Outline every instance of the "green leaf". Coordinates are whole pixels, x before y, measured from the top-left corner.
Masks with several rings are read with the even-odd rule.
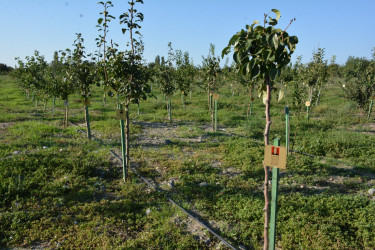
[[[103,21],[103,18],[99,18],[98,21],[99,26]]]
[[[272,9],[271,11],[275,13],[276,15],[276,20],[279,20],[281,16],[281,14],[279,10],[277,9]]]
[[[269,18],[269,24],[273,26],[277,25],[277,20],[270,17]]]
[[[278,98],[278,102],[280,102],[284,97],[284,92],[285,91],[281,90],[279,92]]]
[[[262,94],[263,103],[265,106],[267,99],[267,93],[268,92],[264,91],[260,94]]]
[[[279,45],[279,40],[277,34],[273,34],[273,36],[272,36],[270,41],[270,45],[273,50],[277,50]]]
[[[298,37],[294,36],[290,36],[289,38],[289,42],[292,44],[297,44],[298,42]]]
[[[256,66],[255,64],[251,71],[251,74],[252,78],[255,78],[259,76],[260,72],[260,67],[257,63]]]
[[[272,81],[276,79],[280,74],[280,69],[272,67],[269,72],[269,76]]]
[[[228,45],[234,45],[234,43],[238,40],[239,36],[237,35],[233,35],[231,39],[230,40]]]
[[[224,55],[226,55],[230,52],[230,48],[232,47],[228,46],[226,47],[222,50],[222,52],[221,56],[223,59]]]

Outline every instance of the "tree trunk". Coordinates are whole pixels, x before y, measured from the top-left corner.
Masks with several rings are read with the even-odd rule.
[[[264,228],[264,250],[268,250],[269,243],[268,240],[269,218],[269,183],[268,185],[269,179],[269,167],[265,165],[264,166],[265,175],[264,186],[264,196],[265,200],[264,213],[265,217]],[[271,90],[271,85],[270,80],[271,79],[267,78],[265,79],[267,95],[266,102],[266,108],[265,112],[266,116],[266,123],[264,135],[264,141],[265,145],[269,145],[269,135],[270,127],[272,123],[270,117],[270,112]]]
[[[322,88],[319,88],[316,102],[316,106],[318,106],[320,101],[321,89]]]

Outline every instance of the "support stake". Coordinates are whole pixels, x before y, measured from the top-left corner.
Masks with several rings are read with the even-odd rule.
[[[125,138],[124,121],[123,119],[120,119],[121,135],[121,140],[122,152],[122,156],[123,162],[122,160],[123,170],[123,176],[124,182],[126,181],[127,177],[127,171],[126,160],[126,155]],[[118,107],[121,111],[123,108],[122,104],[119,104]]]
[[[370,116],[372,109],[373,104],[373,100],[371,100],[368,114],[367,119],[371,118],[370,117]]]
[[[217,130],[217,99],[215,99],[214,102],[214,108],[215,120],[214,129],[216,133]]]
[[[91,135],[90,122],[89,118],[88,105],[85,105],[85,113],[86,119],[87,133],[88,139],[91,140]]]
[[[289,110],[288,106],[285,107],[286,123],[286,137],[285,139],[286,141],[287,155],[289,155],[289,145],[290,141],[289,137],[290,139],[289,132],[290,130],[289,125],[290,127],[289,122]]]
[[[279,168],[272,168],[272,192],[271,197],[272,195],[271,202],[270,225],[269,238],[269,248],[270,250],[274,250],[275,248],[276,229],[277,209],[278,188],[279,174]],[[280,138],[275,138],[273,144],[275,146],[280,146]]]

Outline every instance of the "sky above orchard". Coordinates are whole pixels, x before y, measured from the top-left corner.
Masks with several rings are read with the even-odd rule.
[[[302,61],[307,62],[311,60],[312,52],[318,48],[325,48],[326,54],[325,58],[329,61],[334,54],[337,58],[336,63],[344,64],[349,56],[364,57],[371,58],[371,50],[375,45],[375,34],[374,30],[375,22],[373,15],[375,4],[375,0],[317,0],[313,1],[305,0],[230,0],[144,0],[144,4],[136,7],[145,16],[141,31],[145,46],[144,57],[147,62],[153,62],[156,55],[167,57],[168,42],[172,42],[172,48],[188,51],[193,59],[195,65],[201,65],[202,56],[207,56],[210,42],[216,45],[216,55],[221,54],[221,50],[227,45],[231,36],[255,20],[262,22],[264,13],[268,13],[273,8],[279,9],[281,13],[281,18],[277,27],[284,30],[292,18],[297,19],[287,30],[289,34],[298,36],[299,40],[296,50],[292,57],[293,62],[297,56],[302,56]],[[33,50],[38,50],[50,62],[55,51],[71,48],[77,33],[81,33],[85,40],[85,45],[88,52],[94,52],[96,48],[95,38],[99,35],[96,26],[102,7],[94,0],[0,0],[0,62],[14,67],[16,63],[15,57],[24,58],[33,54]],[[109,37],[120,45],[120,49],[124,49],[129,37],[122,35],[118,17],[128,9],[127,0],[113,0],[114,7],[108,11],[117,18],[110,23]]]

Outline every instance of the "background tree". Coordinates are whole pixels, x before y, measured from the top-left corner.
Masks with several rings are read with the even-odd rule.
[[[195,74],[195,70],[194,67],[190,61],[189,52],[185,51],[183,54],[181,50],[176,50],[175,55],[176,69],[175,80],[178,88],[181,92],[182,98],[182,102],[184,109],[185,107],[185,98],[191,90],[192,83],[194,79]]]
[[[74,42],[74,48],[72,56],[72,62],[69,66],[68,71],[71,78],[73,78],[76,83],[79,93],[83,101],[84,105],[85,118],[87,130],[87,135],[90,140],[91,138],[91,134],[88,109],[89,103],[89,99],[91,96],[91,86],[94,82],[95,76],[93,63],[86,59],[86,57],[91,55],[86,55],[85,48],[83,45],[84,40],[79,32],[75,41]]]
[[[321,91],[328,78],[328,72],[327,61],[324,60],[325,50],[324,48],[318,48],[317,52],[313,52],[313,56],[312,61],[308,64],[304,74],[305,78],[305,82],[309,88],[308,99],[312,105],[315,102],[316,107],[318,105],[321,97]]]
[[[147,100],[147,94],[150,93],[150,88],[148,84],[149,77],[150,77],[146,68],[143,64],[142,58],[144,49],[144,46],[142,40],[142,36],[139,30],[141,28],[140,23],[143,22],[144,15],[136,9],[134,7],[136,3],[144,4],[142,0],[132,0],[128,2],[130,7],[126,12],[119,16],[120,24],[126,25],[122,30],[122,34],[128,33],[129,37],[128,49],[124,52],[121,52],[116,55],[115,60],[116,71],[112,75],[115,81],[119,83],[119,87],[118,92],[121,98],[121,104],[124,105],[125,119],[125,140],[121,140],[125,142],[125,158],[124,162],[125,164],[124,179],[127,179],[127,170],[130,166],[129,143],[130,134],[129,105],[132,100]]]
[[[280,12],[276,9],[271,10],[276,16],[276,18],[272,18],[269,13],[264,15],[264,19],[263,26],[259,25],[259,21],[254,21],[252,25],[247,25],[246,30],[242,29],[231,38],[227,47],[223,49],[222,56],[229,53],[231,48],[234,47],[233,59],[238,64],[239,72],[252,78],[260,78],[265,80],[262,85],[266,96],[265,101],[266,127],[265,125],[264,139],[265,145],[269,145],[269,133],[271,124],[270,113],[271,92],[273,83],[280,74],[281,70],[289,63],[298,41],[297,36],[290,36],[286,31],[289,26],[295,19],[291,20],[287,28],[283,30],[274,28],[280,17]],[[264,249],[268,249],[269,208],[268,188],[269,176],[269,167],[264,165],[265,174],[264,189],[265,205],[264,210],[265,214],[264,237]]]
[[[160,87],[166,98],[167,104],[168,117],[170,122],[172,121],[172,109],[171,98],[176,89],[175,78],[175,70],[173,66],[173,62],[174,56],[173,50],[171,42],[169,42],[168,45],[169,49],[168,54],[168,58],[166,62],[165,63],[163,58],[162,56],[161,64],[157,72],[157,81],[159,82],[160,86]]]
[[[98,48],[98,58],[102,58],[102,60],[99,60],[97,70],[97,75],[99,82],[103,89],[103,105],[107,104],[106,103],[106,98],[107,94],[113,95],[112,93],[108,93],[108,88],[111,86],[108,80],[107,65],[106,61],[107,59],[107,37],[109,30],[109,24],[115,17],[109,14],[109,8],[113,7],[112,1],[108,1],[104,2],[99,2],[98,4],[102,5],[103,9],[100,13],[101,17],[96,21],[98,22],[97,27],[99,32],[102,32],[96,40],[96,44]]]
[[[215,56],[215,46],[214,44],[210,44],[209,54],[206,58],[202,56],[203,61],[202,64],[202,70],[205,84],[206,84],[207,93],[208,97],[208,103],[209,111],[211,116],[213,131],[214,129],[214,122],[213,95],[216,94],[217,88],[217,78],[219,73],[221,73],[220,62],[220,58]]]
[[[349,57],[343,69],[345,81],[343,89],[346,98],[355,101],[362,110],[366,108],[371,100],[375,95],[375,47],[373,50],[372,59],[368,60],[364,58]]]
[[[68,69],[71,67],[72,61],[72,53],[70,49],[66,49],[65,51],[60,51],[61,55],[59,65],[60,63],[61,67],[59,67],[60,74],[58,74],[56,80],[58,81],[57,86],[56,84],[57,89],[56,93],[58,98],[64,101],[65,110],[64,121],[64,127],[68,127],[69,101],[69,96],[74,93],[76,92],[77,86],[74,77],[70,74]]]
[[[12,67],[5,65],[7,64],[0,63],[0,75],[5,74],[9,74],[13,69]]]

